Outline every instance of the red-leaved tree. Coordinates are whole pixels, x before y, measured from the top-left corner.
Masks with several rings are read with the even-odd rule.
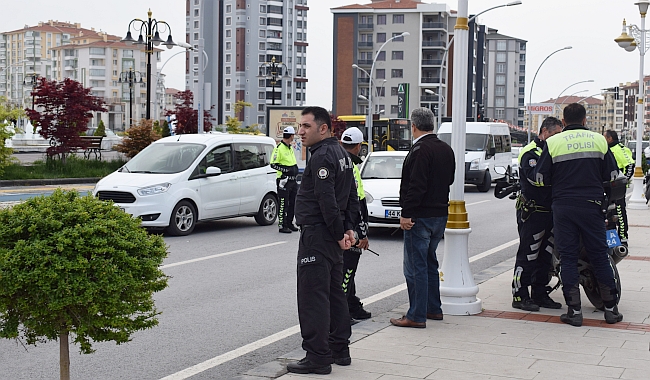
[[[173,95],[176,101],[175,109],[166,112],[166,116],[176,115],[177,124],[175,134],[190,134],[197,133],[198,129],[198,110],[193,109],[193,93],[189,90],[181,91]],[[212,121],[215,120],[207,110],[204,110],[204,123],[203,128],[205,132],[212,130]],[[214,108],[214,104],[209,109],[211,110]]]
[[[106,111],[103,100],[90,94],[90,88],[84,88],[80,82],[67,78],[61,82],[40,78],[32,93],[34,100],[34,109],[25,109],[26,113],[34,126],[40,127],[40,134],[46,139],[51,141],[51,145],[47,150],[48,157],[53,157],[59,153],[64,161],[65,156],[77,147],[82,147],[86,142],[79,137],[85,134],[88,122],[93,116],[91,111]]]

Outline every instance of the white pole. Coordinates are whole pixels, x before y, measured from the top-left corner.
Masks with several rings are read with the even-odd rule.
[[[203,66],[204,68],[203,60],[204,42],[204,38],[199,38],[198,51],[199,49],[198,56],[198,79],[197,94],[194,95],[198,100],[198,124],[197,133],[200,134],[204,133],[204,120],[203,116],[204,106],[204,79]]]
[[[470,231],[464,199],[466,123],[468,52],[468,38],[469,34],[468,19],[468,0],[458,0],[458,7],[457,20],[454,29],[455,40],[454,59],[451,145],[454,151],[456,161],[455,178],[451,188],[448,223],[445,232],[445,254],[440,273],[440,290],[443,313],[450,315],[469,315],[481,313],[482,308],[482,301],[476,297],[479,289],[475,282],[469,265],[468,250],[468,239]]]

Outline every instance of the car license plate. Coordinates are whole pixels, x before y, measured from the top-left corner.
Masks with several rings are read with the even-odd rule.
[[[606,237],[607,243],[609,248],[613,248],[621,245],[620,239],[618,234],[616,230],[612,229],[613,230],[607,230],[606,233],[607,239]]]
[[[385,218],[399,218],[401,215],[401,210],[385,210]]]

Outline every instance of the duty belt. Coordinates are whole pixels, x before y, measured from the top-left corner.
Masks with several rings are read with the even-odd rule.
[[[521,216],[522,221],[526,221],[534,212],[551,212],[547,207],[537,205],[535,200],[530,200],[525,197],[521,192],[517,198],[516,205],[516,209],[522,211]]]
[[[300,227],[301,229],[310,228],[321,226],[325,226],[327,224],[323,223],[316,223],[314,224],[301,224]]]

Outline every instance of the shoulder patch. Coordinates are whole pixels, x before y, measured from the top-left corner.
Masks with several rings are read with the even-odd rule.
[[[329,174],[328,168],[322,167],[318,169],[317,175],[319,179],[323,180],[328,178]]]
[[[530,167],[535,167],[537,163],[537,160],[535,159],[530,159],[529,158],[528,163]]]

